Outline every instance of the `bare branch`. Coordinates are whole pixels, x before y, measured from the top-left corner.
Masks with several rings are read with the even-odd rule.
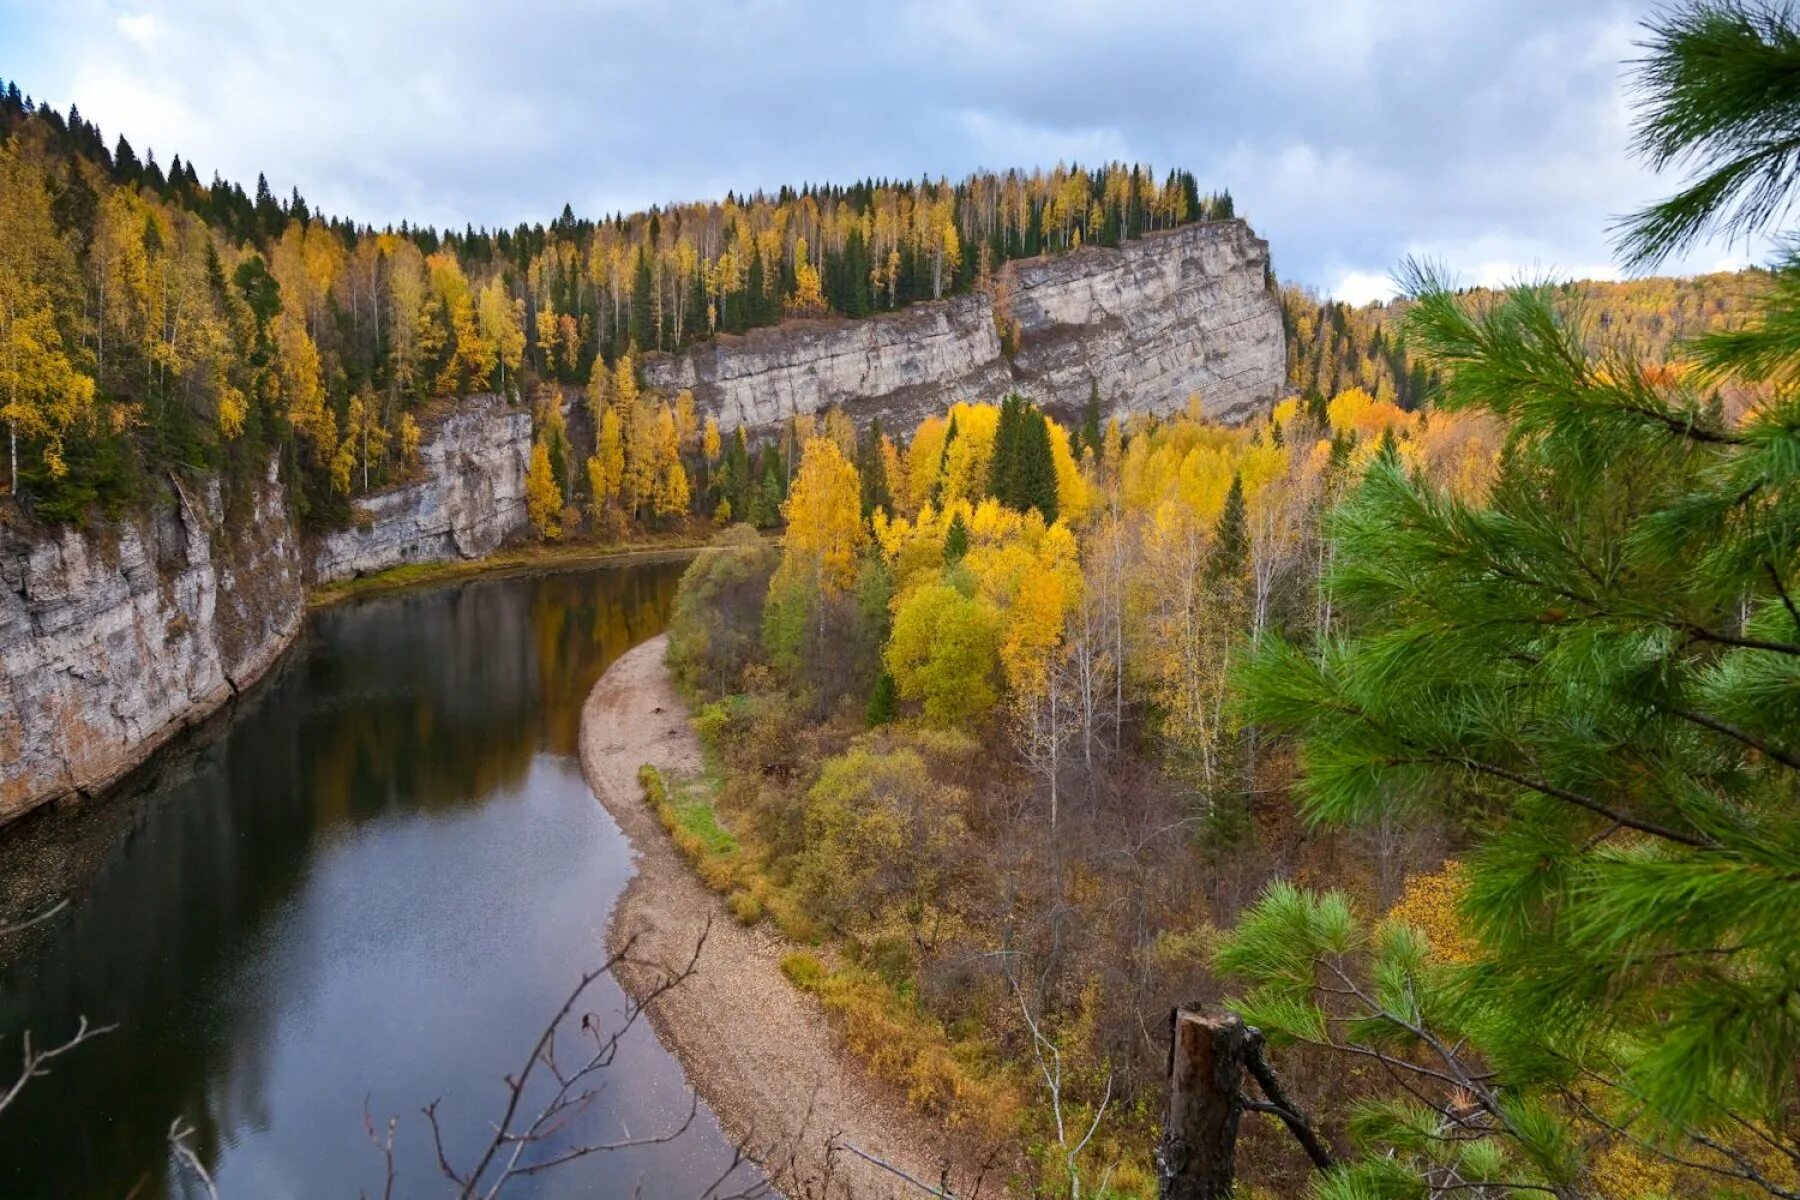
[[[212,1178],[188,1142],[195,1130],[179,1116],[171,1122],[167,1138],[171,1152],[179,1166],[183,1166],[198,1178],[211,1200],[218,1200],[218,1193]]]
[[[91,1028],[86,1017],[81,1015],[76,1033],[62,1043],[43,1050],[34,1049],[31,1031],[27,1030],[22,1035],[22,1069],[18,1077],[0,1096],[0,1113],[4,1112],[19,1096],[30,1081],[48,1075],[46,1064],[90,1040],[118,1029],[116,1024]]]

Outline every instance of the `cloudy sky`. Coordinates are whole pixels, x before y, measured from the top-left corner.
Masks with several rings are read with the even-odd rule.
[[[1443,260],[1467,282],[1503,282],[1521,274],[1614,275],[1607,221],[1673,188],[1629,160],[1628,60],[1649,4],[1616,0],[1030,0],[889,0],[687,0],[665,6],[616,0],[181,0],[0,0],[0,73],[65,111],[69,104],[165,163],[175,153],[250,185],[261,170],[281,195],[296,184],[314,207],[368,221],[495,225],[552,219],[566,200],[586,215],[805,181],[956,175],[974,168],[1122,159],[1193,168],[1204,189],[1226,186],[1272,247],[1278,273],[1357,302],[1386,292],[1388,271],[1409,253]],[[1716,246],[1675,267],[1689,271],[1744,263],[1742,252]]]

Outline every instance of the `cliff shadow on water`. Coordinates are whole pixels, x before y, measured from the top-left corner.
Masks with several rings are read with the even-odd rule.
[[[235,710],[230,722],[171,747],[112,798],[42,812],[9,828],[0,844],[0,879],[28,861],[69,905],[0,971],[0,1035],[54,1037],[82,1016],[120,1028],[72,1053],[0,1117],[0,1192],[16,1196],[160,1195],[172,1189],[165,1136],[177,1116],[197,1129],[194,1144],[228,1195],[350,1194],[379,1185],[380,1161],[362,1131],[362,1108],[401,1115],[400,1166],[414,1182],[436,1175],[419,1106],[442,1094],[450,1147],[470,1146],[503,1099],[501,1086],[581,969],[599,962],[607,911],[629,873],[629,847],[594,802],[574,760],[580,706],[610,660],[663,627],[682,563],[652,563],[469,584],[356,603],[314,614],[291,661]],[[593,1115],[602,1133],[647,1130],[686,1114],[681,1072],[642,1029],[607,1076],[607,1097]],[[521,1190],[522,1195],[627,1194],[637,1179],[681,1185],[719,1167],[729,1150],[709,1120],[665,1155],[643,1150]],[[616,1012],[618,995],[592,996],[596,1012]]]

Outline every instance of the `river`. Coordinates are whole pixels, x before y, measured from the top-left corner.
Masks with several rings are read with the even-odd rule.
[[[69,811],[42,813],[0,833],[0,876],[16,911],[24,887],[71,902],[0,969],[0,1089],[14,1078],[21,1031],[55,1041],[83,1016],[118,1029],[61,1057],[0,1116],[0,1194],[9,1197],[203,1197],[205,1189],[171,1157],[167,1133],[178,1118],[224,1199],[380,1195],[384,1168],[363,1121],[398,1116],[395,1196],[445,1195],[421,1107],[436,1098],[451,1164],[466,1166],[506,1101],[505,1084],[582,970],[600,962],[608,912],[630,874],[630,847],[585,783],[575,756],[581,703],[610,660],[664,628],[681,564],[624,565],[456,586],[364,601],[312,615],[303,644],[212,735],[160,753],[119,795]],[[508,1187],[505,1196],[696,1196],[730,1160],[729,1145],[706,1110],[674,1143],[595,1155]],[[639,1022],[602,1078],[604,1089],[560,1145],[652,1135],[680,1124],[690,1106],[680,1067]],[[611,979],[601,979],[583,1007],[611,1020],[625,1003]]]

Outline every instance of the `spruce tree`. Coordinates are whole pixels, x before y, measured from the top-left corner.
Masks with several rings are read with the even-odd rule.
[[[875,727],[892,722],[898,714],[898,699],[896,686],[893,676],[884,669],[876,678],[866,710],[866,722],[868,726]]]
[[[887,478],[885,459],[883,453],[883,434],[878,416],[873,419],[861,446],[859,469],[862,493],[862,511],[866,519],[878,508],[892,509],[892,499]]]
[[[1244,676],[1243,717],[1299,737],[1302,810],[1312,822],[1395,821],[1434,806],[1468,829],[1458,886],[1464,945],[1448,956],[1408,924],[1366,925],[1344,897],[1273,888],[1224,943],[1217,965],[1245,987],[1235,1006],[1272,1041],[1335,1047],[1350,1061],[1380,1061],[1398,1084],[1355,1116],[1356,1156],[1319,1178],[1318,1196],[1421,1197],[1451,1185],[1464,1194],[1592,1196],[1593,1155],[1617,1147],[1660,1162],[1673,1193],[1793,1196],[1800,1055],[1800,606],[1800,261],[1778,263],[1758,321],[1698,344],[1701,373],[1652,370],[1544,288],[1524,287],[1475,305],[1427,270],[1412,271],[1407,343],[1437,374],[1440,406],[1493,413],[1510,432],[1500,477],[1484,502],[1462,499],[1379,459],[1330,519],[1337,555],[1330,586],[1346,635],[1314,648],[1271,639]],[[1656,164],[1697,163],[1701,180],[1626,225],[1622,245],[1634,262],[1652,262],[1714,228],[1738,236],[1764,229],[1791,197],[1791,131],[1800,127],[1800,29],[1789,11],[1712,3],[1684,6],[1654,19],[1640,78],[1648,101],[1638,145]],[[1742,415],[1723,416],[1714,387],[1766,381]]]
[[[968,530],[960,512],[954,515],[946,532],[944,551],[944,557],[947,564],[953,565],[961,561],[968,551],[969,547]]]
[[[781,517],[781,506],[784,498],[781,474],[775,466],[771,465],[765,469],[761,483],[752,496],[748,512],[751,523],[759,528],[771,528],[779,524]]]
[[[939,503],[942,499],[944,482],[946,477],[950,450],[958,435],[957,419],[953,411],[949,422],[932,485],[931,498],[934,503]]]
[[[1058,500],[1054,458],[1049,432],[1049,422],[1045,414],[1034,406],[1024,409],[1019,436],[1017,508],[1024,509],[1036,508],[1047,524],[1055,523],[1058,513]]]
[[[1246,509],[1241,477],[1234,473],[1220,517],[1215,527],[1213,546],[1208,562],[1209,571],[1215,579],[1237,579],[1243,574],[1248,558],[1248,533]]]
[[[1010,393],[1002,399],[989,461],[987,493],[1003,504],[1022,510],[1022,470],[1024,402],[1017,393]]]

